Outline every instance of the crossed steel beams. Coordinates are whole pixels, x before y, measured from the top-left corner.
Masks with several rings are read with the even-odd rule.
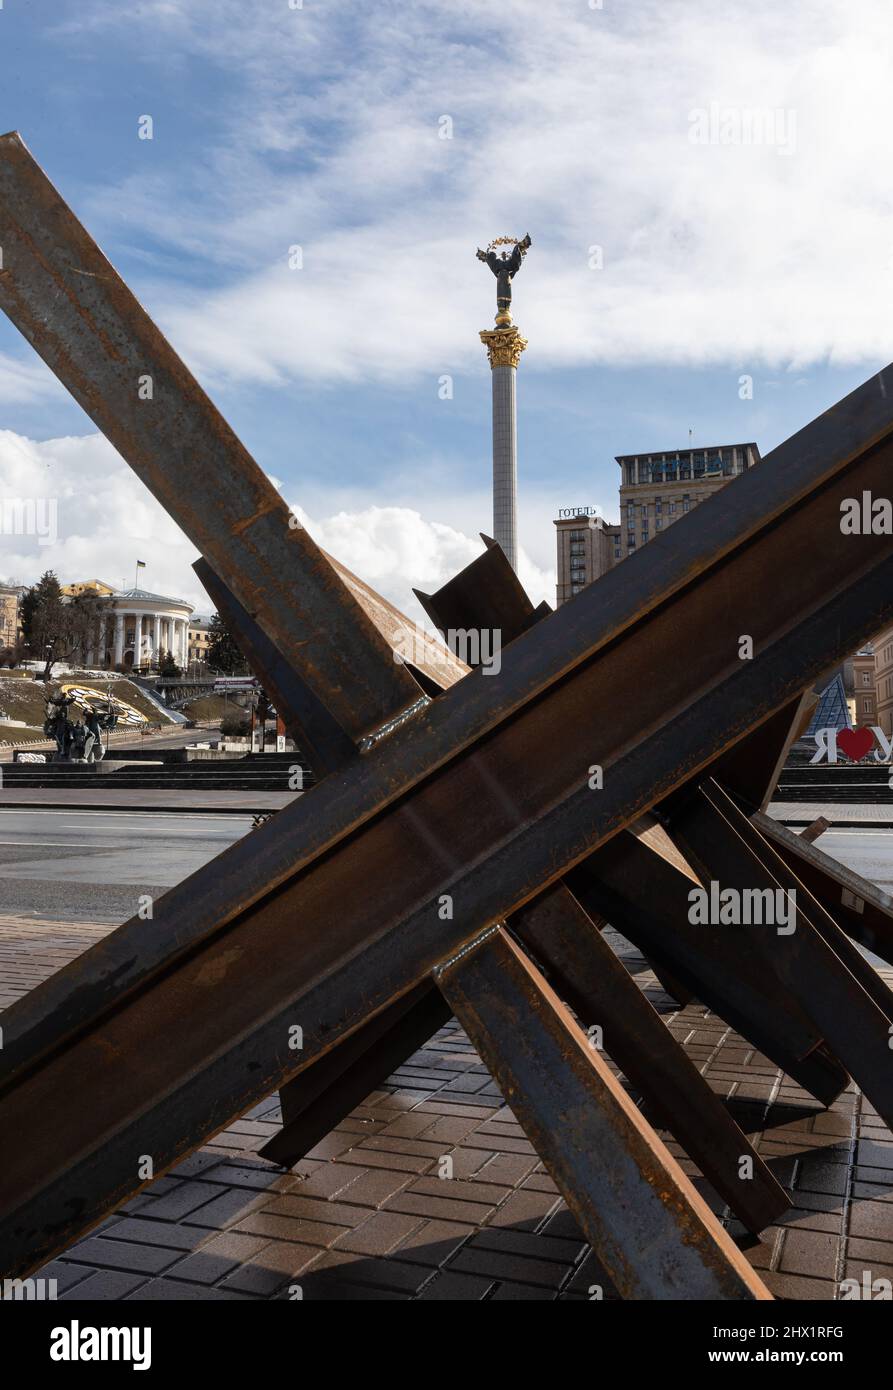
[[[761,1230],[790,1205],[784,1192],[628,975],[568,890],[557,887],[513,917],[511,926],[526,948],[547,964],[562,993],[585,1022],[597,1022],[605,1038],[606,1049],[744,1222],[753,1231]],[[427,995],[407,1007],[402,1000],[357,1031],[349,1042],[327,1056],[338,1070],[321,1096],[316,1065],[298,1075],[282,1089],[283,1130],[261,1150],[264,1156],[291,1166],[423,1042],[449,1012]],[[488,550],[435,596],[418,595],[441,630],[480,628],[474,616],[482,612],[507,644],[530,626],[537,616],[501,550],[489,541]],[[741,1178],[741,1159],[747,1155],[752,1169],[746,1179]],[[251,629],[245,631],[248,647],[257,649]]]
[[[369,758],[359,759],[160,901],[151,928],[134,920],[7,1014],[7,1087],[0,1103],[0,1168],[5,1199],[0,1238],[3,1268],[26,1269],[135,1190],[140,1156],[150,1153],[159,1172],[436,970],[453,1003],[464,990],[472,1032],[532,1132],[553,1133],[546,1106],[551,1091],[579,1125],[550,1160],[561,1188],[627,1296],[761,1297],[765,1291],[535,971],[510,954],[504,931],[486,932],[755,728],[891,615],[893,564],[880,537],[841,538],[839,501],[864,489],[882,493],[891,458],[891,414],[882,375],[777,451],[773,459],[701,508],[697,526],[681,522],[634,561],[516,640],[498,678],[474,673],[419,712]],[[0,140],[0,241],[6,254],[0,301],[203,550],[248,612],[326,704],[321,662],[327,614],[359,663],[328,706],[342,728],[363,712],[367,737],[418,702],[418,684],[369,669],[355,614],[320,553],[301,539],[296,565],[302,581],[291,619],[285,594],[294,530],[258,472],[15,138]],[[597,1162],[575,1167],[567,1151],[579,1137],[593,1155],[626,1154],[624,1198]],[[643,1207],[648,1248],[610,1224],[631,1199]],[[225,527],[194,507],[236,474]],[[677,638],[698,629],[709,636],[680,671]],[[157,383],[148,414],[134,408],[142,374]],[[737,636],[742,629],[754,639],[755,660],[739,662]],[[275,603],[261,610],[264,568],[274,570]],[[489,982],[494,958],[507,984],[497,1008]],[[585,769],[595,761],[605,768],[604,790],[590,790]],[[790,606],[779,612],[777,577],[785,576]],[[444,893],[455,903],[451,921],[437,912]],[[296,1067],[293,1027],[303,1030],[304,1048]],[[566,746],[570,729],[586,750]],[[596,712],[611,709],[611,732]],[[661,1187],[669,1201],[647,1205]]]

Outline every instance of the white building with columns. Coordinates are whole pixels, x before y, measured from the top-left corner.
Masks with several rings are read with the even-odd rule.
[[[91,654],[87,664],[110,668],[122,665],[129,669],[156,668],[163,653],[170,651],[177,665],[185,669],[188,662],[188,635],[193,606],[184,600],[154,594],[141,589],[134,588],[100,595],[108,606],[108,611],[101,617],[98,649]]]

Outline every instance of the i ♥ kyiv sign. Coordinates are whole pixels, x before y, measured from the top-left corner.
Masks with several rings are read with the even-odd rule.
[[[893,759],[893,739],[888,739],[879,726],[864,726],[855,728],[826,728],[815,731],[816,752],[810,761],[810,765],[825,761],[831,764],[839,763],[841,753],[852,762],[864,761],[870,754],[875,763],[889,764]]]

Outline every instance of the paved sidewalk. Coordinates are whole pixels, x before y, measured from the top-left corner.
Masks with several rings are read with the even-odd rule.
[[[831,826],[869,826],[875,828],[893,827],[893,805],[839,802],[824,802],[818,803],[773,801],[766,812],[770,817],[790,825],[809,825],[821,816],[825,818]]]
[[[57,1280],[61,1300],[172,1299],[252,1300],[301,1296],[306,1299],[582,1300],[599,1285],[610,1299],[612,1291],[550,1179],[459,1025],[451,1022],[289,1174],[258,1159],[257,1151],[277,1127],[280,1112],[273,1096],[139,1195],[42,1272]],[[793,1195],[794,1207],[757,1242],[728,1223],[776,1297],[831,1301],[845,1277],[893,1278],[893,1138],[854,1087],[828,1113],[700,1004],[677,1010],[632,947],[611,933],[612,943],[668,1023]],[[8,1002],[107,931],[102,926],[49,924],[0,918],[0,1000]],[[713,1209],[722,1214],[722,1203],[697,1179]]]

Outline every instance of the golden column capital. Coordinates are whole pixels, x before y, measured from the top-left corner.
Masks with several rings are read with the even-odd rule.
[[[523,337],[517,327],[512,326],[491,330],[482,330],[479,335],[482,343],[486,346],[491,369],[502,366],[518,367],[521,355],[528,345],[528,340]]]

